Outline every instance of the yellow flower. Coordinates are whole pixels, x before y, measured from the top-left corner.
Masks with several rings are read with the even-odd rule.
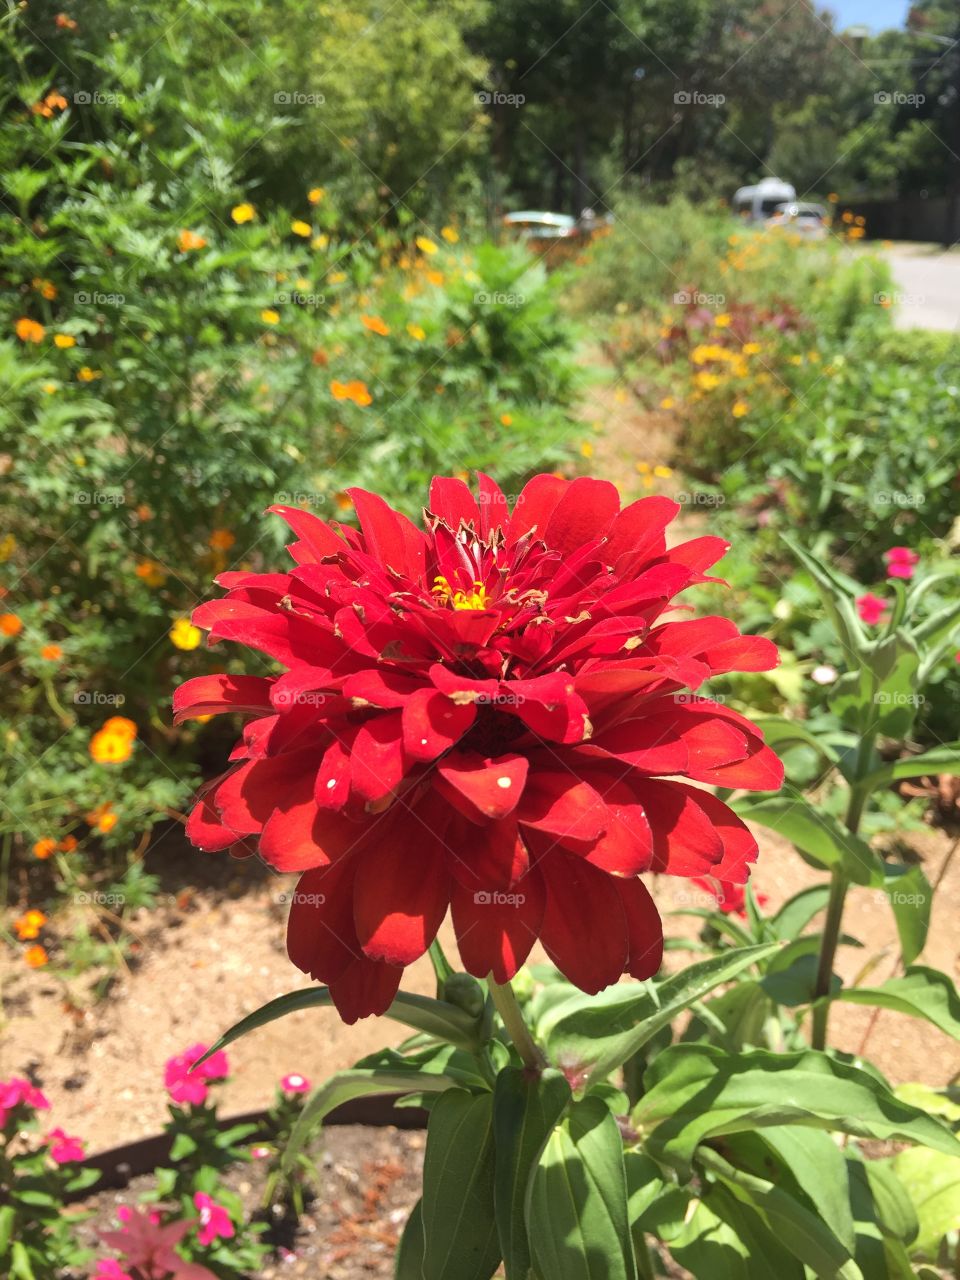
[[[187,651],[195,649],[200,645],[203,637],[202,631],[190,622],[188,618],[182,617],[175,620],[168,634],[173,644],[179,649]]]
[[[90,756],[98,763],[109,764],[123,764],[132,754],[134,735],[108,728],[109,723],[91,737],[89,747]]]
[[[444,240],[451,244],[457,243],[459,239],[459,234],[452,226],[443,226],[440,233]]]
[[[54,335],[54,343],[57,348],[64,349],[73,348],[76,344],[76,339],[71,335],[58,333]]]
[[[42,384],[42,389],[48,396],[56,393],[58,389],[57,384],[52,382],[46,382]]]
[[[580,452],[583,457],[590,458],[593,456],[594,450],[592,443],[587,440],[580,445]]]
[[[347,278],[346,273],[339,271],[330,274],[328,278],[331,284],[338,284],[344,282]]]
[[[671,477],[673,473],[672,468],[664,465],[658,465],[654,467],[653,472],[654,476],[661,478],[667,478]]]
[[[724,328],[729,326],[731,322],[731,316],[726,313],[720,313],[715,318],[715,326],[718,328]]]
[[[325,189],[321,187],[313,187],[308,191],[307,196],[309,202],[313,205],[315,205],[324,199],[325,193]]]
[[[789,358],[789,362],[791,365],[798,366],[802,365],[803,361],[803,356],[796,354],[798,355],[791,355]]]
[[[179,232],[177,239],[178,249],[184,253],[191,251],[199,250],[207,246],[207,240],[201,235],[189,229],[184,229]]]
[[[508,413],[503,413],[500,417],[501,424],[508,427],[512,425],[513,421],[513,417]]]
[[[834,192],[830,192],[827,196],[827,201],[831,203],[835,203],[839,200],[838,194]]]
[[[309,224],[302,220],[292,220],[290,228],[291,232],[296,235],[305,238],[310,238],[312,235],[312,228]]]
[[[648,475],[651,471],[650,464],[644,461],[640,461],[635,464],[635,468],[638,473],[642,475]]]
[[[275,325],[280,322],[280,315],[275,309],[266,308],[260,311],[260,319],[266,324]]]
[[[82,382],[90,382],[103,376],[102,371],[96,371],[85,365],[77,373],[77,379]]]
[[[0,537],[0,563],[4,563],[10,559],[17,547],[17,539],[12,533],[8,533]]]
[[[721,380],[718,375],[705,371],[701,371],[695,375],[693,380],[695,384],[700,390],[707,391],[714,389],[719,385]]]
[[[407,323],[406,330],[410,337],[417,341],[423,341],[426,336],[425,330],[418,324],[414,323]]]
[[[674,408],[675,402],[674,398],[670,396],[665,396],[660,402],[660,409],[669,410]]]
[[[435,286],[441,286],[444,282],[444,276],[442,272],[435,270],[426,271],[426,277],[429,283]]]
[[[255,218],[256,214],[254,206],[248,202],[243,202],[233,207],[231,211],[231,217],[236,224],[241,225],[250,222]]]
[[[428,256],[435,254],[438,250],[437,244],[432,240],[424,236],[417,236],[415,242],[420,251]]]
[[[47,918],[42,911],[35,909],[30,909],[23,915],[15,920],[13,924],[19,940],[23,941],[36,939],[40,930],[47,922]]]
[[[749,411],[749,407],[747,403],[741,400],[736,400],[732,408],[732,413],[735,418],[740,418],[746,415]]]
[[[41,342],[45,335],[45,329],[43,325],[27,317],[20,317],[14,325],[16,336],[22,341],[36,344]]]
[[[747,342],[742,347],[742,354],[746,356],[759,354],[762,349],[761,344],[754,342]]]

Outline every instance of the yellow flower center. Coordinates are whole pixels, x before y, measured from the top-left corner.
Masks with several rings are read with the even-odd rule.
[[[449,605],[456,610],[484,610],[490,608],[490,599],[484,585],[478,581],[474,581],[471,591],[454,590],[444,576],[436,576],[432,591],[437,597],[439,603]]]

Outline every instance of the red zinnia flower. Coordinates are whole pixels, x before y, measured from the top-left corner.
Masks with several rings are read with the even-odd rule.
[[[860,620],[869,625],[875,625],[883,620],[890,607],[888,602],[870,592],[868,592],[856,598],[855,602]]]
[[[887,566],[887,578],[911,579],[921,556],[908,547],[898,546],[890,548],[883,556]]]
[[[621,511],[616,489],[607,482],[540,475],[525,487],[512,513],[495,483],[480,475],[478,501],[460,479],[434,479],[423,532],[373,493],[350,491],[363,530],[329,525],[299,508],[275,507],[297,534],[289,573],[221,575],[227,598],[200,606],[193,618],[215,640],[234,640],[263,651],[287,669],[280,677],[217,675],[189,680],[174,695],[178,718],[238,710],[252,716],[227,773],[207,786],[187,825],[188,836],[204,850],[258,851],[277,871],[303,871],[289,918],[288,951],[299,968],[325,982],[346,1021],[387,1010],[407,966],[425,952],[450,907],[465,969],[504,982],[517,971],[537,937],[567,978],[594,993],[626,973],[646,979],[660,967],[661,919],[638,874],[649,871],[744,882],[758,847],[745,826],[715,795],[693,784],[765,790],[780,787],[783,767],[750,721],[724,705],[688,693],[719,672],[770,669],[777,661],[775,646],[720,617],[661,619],[675,594],[696,583],[729,546],[720,537],[700,537],[667,550],[664,531],[680,507],[665,497],[647,497]]]

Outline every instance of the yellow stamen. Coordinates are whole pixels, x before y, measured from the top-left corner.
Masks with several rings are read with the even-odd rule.
[[[489,608],[489,596],[483,584],[476,580],[471,591],[454,590],[444,576],[436,576],[432,591],[437,597],[439,603],[451,605],[454,610],[484,610]]]

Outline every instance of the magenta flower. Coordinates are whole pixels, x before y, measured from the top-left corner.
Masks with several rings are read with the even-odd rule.
[[[52,1130],[46,1135],[46,1139],[49,1144],[49,1154],[54,1161],[59,1164],[81,1161],[84,1156],[83,1142],[78,1138],[68,1135],[63,1129],[58,1127]]]
[[[110,1259],[99,1259],[97,1263],[97,1268],[93,1275],[92,1280],[133,1280],[130,1274],[124,1270],[116,1260]]]
[[[5,1126],[9,1114],[19,1106],[25,1106],[34,1110],[48,1110],[50,1105],[44,1094],[27,1079],[20,1077],[12,1077],[7,1081],[0,1081],[0,1128]]]
[[[308,1092],[311,1086],[309,1080],[303,1076],[297,1073],[292,1073],[285,1076],[280,1082],[280,1086],[283,1091],[288,1094],[298,1094]]]
[[[887,566],[887,578],[893,578],[908,579],[912,578],[916,566],[919,562],[920,558],[918,554],[908,547],[899,546],[890,548],[884,555]]]
[[[200,1214],[200,1226],[198,1232],[198,1240],[201,1245],[213,1244],[218,1238],[231,1238],[235,1233],[235,1228],[225,1209],[216,1203],[205,1193],[199,1192],[194,1195],[194,1204]]]
[[[136,1272],[139,1280],[217,1280],[212,1272],[200,1264],[186,1261],[176,1252],[175,1247],[192,1227],[194,1220],[182,1220],[160,1225],[156,1214],[128,1208],[122,1218],[124,1226],[121,1230],[100,1232],[101,1240],[122,1255],[127,1265]]]
[[[164,1082],[171,1099],[179,1105],[200,1105],[206,1100],[208,1093],[208,1083],[225,1079],[229,1072],[227,1056],[222,1050],[214,1054],[200,1066],[194,1066],[207,1050],[207,1045],[197,1044],[187,1049],[181,1054],[170,1058],[165,1065]]]
[[[890,607],[887,601],[868,592],[856,598],[856,604],[860,620],[869,625],[874,625],[880,622]]]

